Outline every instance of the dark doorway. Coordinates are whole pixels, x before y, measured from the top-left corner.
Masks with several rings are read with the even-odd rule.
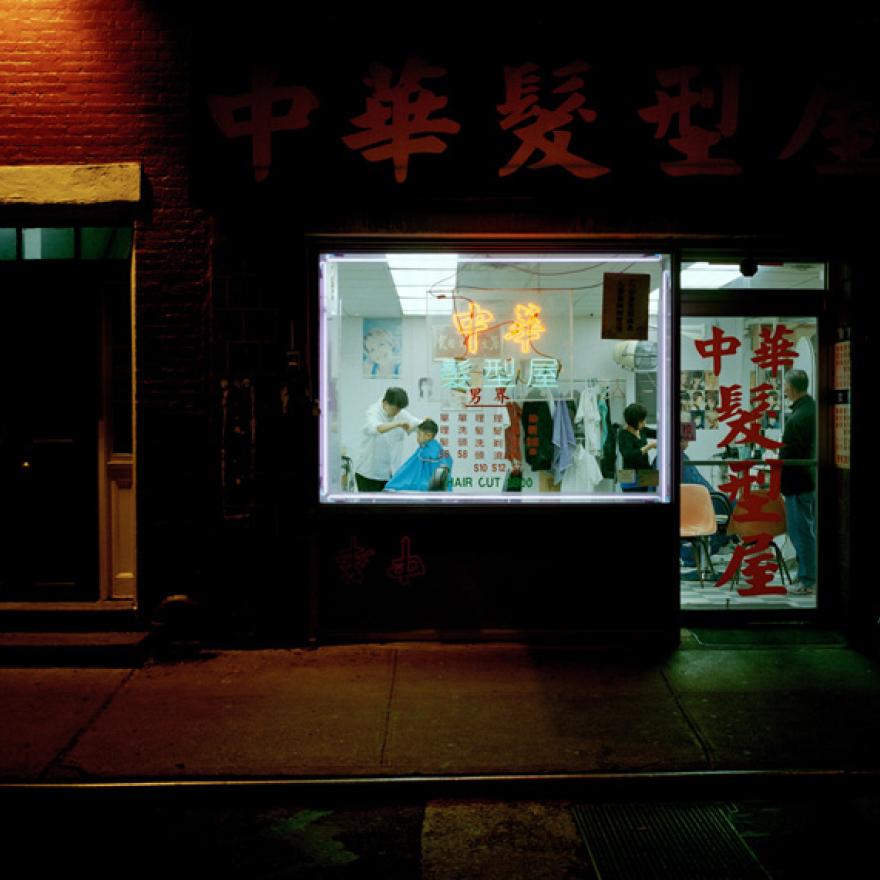
[[[98,429],[101,398],[100,286],[93,272],[73,263],[28,265],[20,263],[0,268],[2,303],[0,314],[0,499],[3,525],[0,534],[0,601],[51,602],[97,600],[99,590],[98,485]]]

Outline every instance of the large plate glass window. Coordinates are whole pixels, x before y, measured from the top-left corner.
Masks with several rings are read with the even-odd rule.
[[[659,254],[423,253],[322,254],[321,259],[321,500],[326,503],[562,503],[571,502],[660,503],[670,501],[671,424],[661,414],[672,411],[669,259]]]

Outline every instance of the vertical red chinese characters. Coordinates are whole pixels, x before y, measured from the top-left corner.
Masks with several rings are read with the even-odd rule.
[[[372,91],[366,102],[366,111],[351,120],[352,124],[363,131],[343,137],[343,141],[350,149],[359,150],[367,161],[374,162],[389,160],[393,162],[395,179],[400,184],[407,179],[410,156],[417,153],[439,154],[447,150],[447,144],[435,134],[453,135],[459,132],[460,124],[453,120],[432,115],[446,107],[448,99],[435,94],[422,84],[422,80],[443,77],[447,71],[443,68],[429,65],[421,59],[411,58],[405,62],[401,76],[394,83],[392,69],[375,63],[363,81]]]
[[[783,509],[781,494],[781,462],[777,458],[759,462],[728,462],[729,480],[718,487],[737,505],[733,516],[740,538],[727,569],[717,583],[719,587],[727,583],[741,570],[749,587],[737,590],[742,597],[787,593],[786,588],[771,583],[779,567],[774,557],[773,537],[782,531]],[[775,454],[784,444],[764,434],[765,416],[772,409],[771,398],[776,395],[776,386],[766,381],[750,387],[749,409],[743,409],[743,389],[741,384],[720,385],[720,400],[716,410],[719,421],[726,423],[728,432],[718,444],[722,449],[732,445],[749,447],[752,456],[763,457],[764,451]],[[792,340],[792,331],[782,323],[774,326],[761,326],[750,362],[759,370],[776,377],[780,367],[790,368],[798,356]],[[695,340],[695,347],[700,357],[712,361],[712,371],[716,377],[721,375],[724,358],[735,357],[742,345],[741,340],[726,334],[719,326],[713,326],[711,339]]]

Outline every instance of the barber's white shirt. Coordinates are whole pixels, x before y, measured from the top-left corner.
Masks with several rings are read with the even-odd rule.
[[[367,409],[358,456],[356,460],[355,472],[369,479],[387,481],[392,476],[392,469],[399,458],[406,432],[399,427],[380,434],[378,430],[380,425],[398,421],[403,421],[416,428],[421,420],[405,409],[393,417],[387,416],[380,400],[373,404]]]

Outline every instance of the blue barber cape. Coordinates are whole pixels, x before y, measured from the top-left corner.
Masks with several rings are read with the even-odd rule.
[[[417,449],[398,469],[385,486],[385,491],[427,491],[430,481],[438,467],[445,466],[449,468],[449,477],[447,483],[447,491],[451,491],[452,485],[452,459],[436,439],[431,439]]]

